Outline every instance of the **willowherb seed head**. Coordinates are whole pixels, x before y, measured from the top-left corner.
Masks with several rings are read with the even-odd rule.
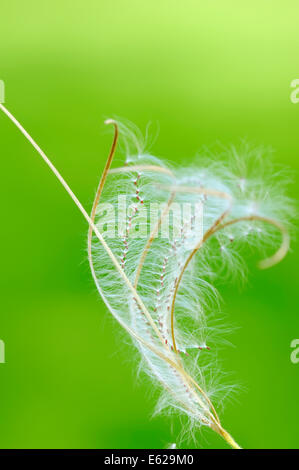
[[[259,248],[263,251],[277,243],[278,250],[260,263],[260,267],[265,268],[277,263],[284,257],[289,248],[288,221],[292,215],[292,202],[285,196],[281,172],[275,175],[269,170],[259,150],[245,149],[247,153],[239,155],[235,148],[227,149],[225,162],[213,158],[198,159],[199,167],[173,169],[167,166],[159,159],[141,151],[131,133],[121,126],[129,153],[125,157],[125,165],[111,170],[109,162],[104,182],[97,194],[93,219],[100,232],[106,227],[115,226],[120,197],[126,198],[127,205],[130,209],[121,222],[117,221],[115,231],[119,231],[117,224],[122,223],[122,237],[104,234],[130,284],[134,286],[138,298],[125,282],[120,282],[119,274],[112,265],[106,251],[95,235],[89,237],[90,262],[96,284],[114,316],[130,333],[143,359],[142,364],[149,375],[163,386],[164,392],[157,406],[159,411],[166,408],[179,410],[189,416],[192,423],[206,425],[225,435],[211,400],[216,389],[208,384],[215,381],[210,372],[216,373],[213,361],[216,355],[210,353],[218,339],[214,321],[208,319],[212,312],[214,318],[217,305],[217,293],[212,283],[215,277],[232,275],[243,276],[244,266],[241,254],[242,246]],[[156,204],[158,208],[155,223],[151,221],[152,207]],[[183,212],[188,203],[191,212],[185,220]],[[168,228],[168,237],[163,237],[163,226]],[[196,217],[200,218],[201,226],[193,223]],[[221,385],[217,390],[221,395]],[[108,201],[110,210],[105,205]]]
[[[240,153],[233,147],[225,150],[225,159],[202,154],[191,168],[172,168],[159,159],[145,152],[145,144],[136,130],[111,120],[106,121],[115,127],[114,141],[96,195],[90,217],[67,184],[40,148],[1,103],[0,108],[12,120],[40,154],[63,185],[89,223],[88,244],[88,258],[95,283],[109,310],[130,335],[142,358],[142,367],[161,387],[163,392],[156,408],[157,412],[167,409],[176,410],[188,416],[192,427],[204,425],[216,431],[233,447],[240,447],[223,428],[212,401],[216,393],[220,400],[227,394],[228,388],[217,383],[217,345],[225,329],[218,330],[217,292],[213,284],[216,277],[242,276],[244,271],[242,248],[260,248],[263,253],[277,245],[276,251],[261,262],[259,267],[266,268],[280,261],[289,249],[288,225],[293,213],[292,201],[286,196],[282,172],[275,175],[258,150],[243,148]],[[124,149],[124,164],[116,169],[111,167],[120,131],[123,137]]]

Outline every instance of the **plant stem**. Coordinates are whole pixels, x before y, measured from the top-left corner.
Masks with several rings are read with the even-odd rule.
[[[220,423],[216,423],[210,426],[212,430],[213,430],[223,438],[229,445],[231,447],[234,449],[242,449],[239,445],[227,431],[222,427]]]

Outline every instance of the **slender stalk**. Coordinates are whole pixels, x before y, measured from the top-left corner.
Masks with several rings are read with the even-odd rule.
[[[206,232],[200,241],[192,251],[185,262],[178,277],[177,281],[175,285],[174,293],[172,299],[170,314],[171,324],[171,333],[174,351],[177,353],[177,349],[175,337],[174,324],[174,317],[175,303],[179,287],[184,274],[189,264],[197,252],[203,245],[208,238],[213,234],[216,227],[220,225],[221,223],[229,213],[231,209],[232,200],[231,196],[225,193],[214,190],[211,190],[203,188],[185,188],[190,190],[191,192],[209,194],[216,197],[220,197],[229,200],[229,208],[220,215],[220,216],[214,223]]]
[[[118,272],[128,288],[133,294],[135,299],[141,310],[147,318],[148,320],[161,342],[164,343],[163,339],[160,332],[146,308],[144,304],[128,278],[118,262],[115,256],[100,232],[99,231],[80,202],[64,179],[43,151],[13,115],[0,103],[0,108],[16,126],[37,151],[68,193],[94,232],[104,248]]]
[[[214,233],[230,225],[244,221],[259,221],[267,223],[272,225],[280,231],[282,236],[282,240],[281,244],[279,248],[274,255],[259,262],[258,265],[261,269],[266,269],[280,262],[286,255],[289,249],[290,243],[290,237],[288,232],[284,225],[274,219],[269,218],[256,215],[252,215],[250,216],[246,216],[230,220],[225,223],[220,225]]]
[[[104,186],[107,177],[115,152],[117,144],[119,132],[117,122],[110,119],[105,121],[105,124],[113,124],[115,131],[113,140],[109,155],[104,168],[96,194],[93,204],[91,213],[90,218],[94,222],[96,211]],[[93,269],[92,256],[91,251],[92,229],[89,225],[88,238],[88,256],[90,263],[91,268]]]
[[[114,136],[111,148],[105,166],[104,170],[101,176],[100,181],[93,204],[91,213],[90,218],[93,223],[94,223],[97,208],[103,189],[107,176],[109,170],[113,159],[117,144],[119,132],[117,123],[112,120],[106,120],[105,124],[114,124]],[[92,236],[93,230],[91,225],[89,225],[88,236],[88,258],[92,276],[97,286],[98,286],[97,278],[92,258]]]
[[[164,210],[160,216],[148,239],[143,251],[138,265],[137,268],[135,277],[134,286],[137,290],[137,287],[141,272],[143,266],[148,253],[155,237],[158,232],[163,220],[169,212],[172,203],[175,198],[175,192],[172,192],[170,197]]]
[[[215,428],[213,425],[212,429],[218,433],[233,449],[242,449],[239,445],[228,432],[224,429],[223,429],[221,425],[219,426],[216,425]]]
[[[158,184],[157,187],[163,189],[171,191],[175,191],[177,193],[203,194],[221,198],[231,201],[232,199],[230,195],[222,191],[201,187],[192,187],[180,185],[181,186],[173,185],[162,185]]]
[[[115,125],[115,134],[112,146],[96,196],[91,216],[90,217],[80,202],[64,179],[46,155],[24,128],[10,112],[0,102],[0,108],[15,125],[32,145],[42,158],[63,186],[88,223],[91,231],[95,233],[119,274],[128,288],[132,293],[140,308],[147,318],[161,342],[164,346],[164,341],[153,320],[135,289],[127,277],[117,260],[114,254],[100,232],[98,230],[94,222],[95,211],[112,161],[118,137],[117,127],[113,121],[107,121]],[[121,325],[138,341],[145,346],[155,354],[168,363],[171,367],[175,368],[190,391],[193,395],[195,399],[205,412],[213,424],[211,424],[207,420],[208,425],[217,432],[234,448],[239,448],[231,436],[221,427],[219,419],[209,399],[200,387],[175,360],[173,360],[161,351],[146,341],[136,333],[120,319],[118,319]],[[211,408],[212,412],[195,391],[194,387],[198,389]],[[92,271],[98,286],[91,257],[90,262],[92,266]]]
[[[173,177],[173,173],[169,170],[166,168],[156,165],[134,165],[128,166],[130,165],[126,166],[125,166],[113,169],[110,169],[109,173],[111,174],[124,173],[134,171],[139,171],[144,170],[156,172],[161,173],[163,173],[169,176]]]

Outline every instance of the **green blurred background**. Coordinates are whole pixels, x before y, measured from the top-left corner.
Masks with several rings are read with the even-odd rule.
[[[273,161],[289,166],[296,182],[299,163],[299,105],[290,102],[291,81],[299,77],[299,38],[298,23],[299,5],[297,1],[172,1],[168,0],[114,1],[89,0],[71,1],[1,1],[0,57],[0,78],[6,83],[6,105],[32,134],[61,171],[86,207],[90,210],[94,193],[111,141],[111,136],[103,126],[103,119],[114,114],[131,120],[143,130],[149,121],[158,122],[161,131],[152,151],[174,162],[188,162],[202,145],[239,143],[241,137],[256,145],[272,146]],[[30,145],[4,115],[0,115],[2,248],[0,337],[6,344],[6,363],[0,365],[0,448],[49,448],[161,448],[176,440],[180,422],[166,417],[151,418],[155,397],[149,384],[136,379],[136,369],[128,339],[109,315],[93,284],[86,259],[86,224],[76,207]],[[230,339],[236,347],[226,347],[221,354],[224,367],[242,387],[237,399],[227,404],[222,415],[223,424],[243,447],[299,448],[298,418],[299,366],[290,362],[290,340],[299,337],[297,294],[298,251],[294,240],[291,254],[279,265],[268,271],[252,270],[249,283],[243,291],[232,285],[221,289],[229,322],[240,327]],[[225,443],[211,432],[205,430],[197,435],[199,447],[226,447]],[[289,195],[296,197],[299,192],[296,184],[289,187]],[[195,445],[184,441],[183,447]]]

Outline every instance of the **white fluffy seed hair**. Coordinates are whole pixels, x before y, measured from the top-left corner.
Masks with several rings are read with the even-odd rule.
[[[243,144],[238,152],[234,147],[226,149],[226,158],[220,162],[217,158],[197,158],[200,168],[195,164],[190,168],[173,168],[145,151],[143,141],[138,140],[132,129],[118,123],[125,145],[126,152],[124,166],[110,171],[101,194],[101,203],[108,202],[113,209],[102,218],[106,206],[99,205],[94,218],[99,230],[114,224],[120,195],[126,196],[127,204],[130,208],[121,236],[109,239],[109,244],[131,284],[135,287],[150,317],[147,317],[126,284],[120,282],[118,273],[113,268],[105,250],[94,234],[92,240],[92,261],[96,283],[110,310],[119,322],[133,332],[133,340],[141,354],[143,368],[151,378],[161,385],[163,392],[157,406],[156,412],[178,410],[190,416],[190,426],[205,425],[215,429],[215,412],[211,399],[227,395],[228,387],[217,383],[217,362],[216,347],[221,336],[217,323],[217,292],[212,283],[215,278],[232,276],[241,278],[244,274],[244,264],[240,251],[243,245],[261,249],[263,253],[277,243],[279,248],[275,254],[260,263],[260,267],[265,268],[281,260],[289,249],[289,236],[286,228],[293,213],[293,203],[285,194],[285,183],[282,171],[274,174],[260,149],[252,150]],[[150,211],[150,205],[154,202],[165,206],[160,212],[161,226],[166,218],[172,232],[174,217],[170,217],[171,208],[168,204],[189,202],[194,206],[200,201],[203,205],[203,238],[180,220],[180,234],[166,240],[158,236],[149,242],[135,235],[137,230],[151,234],[155,229],[143,215],[143,210]]]
[[[227,331],[218,327],[218,297],[213,282],[217,277],[243,276],[244,264],[241,254],[242,246],[250,246],[265,253],[277,244],[276,252],[259,264],[262,269],[281,261],[289,249],[289,222],[294,214],[293,203],[286,195],[282,172],[274,173],[259,150],[252,150],[244,146],[239,151],[232,147],[224,150],[220,160],[208,154],[198,156],[191,168],[173,168],[146,152],[146,142],[135,128],[113,120],[105,121],[114,126],[115,132],[112,147],[96,195],[90,217],[68,185],[41,149],[8,110],[0,103],[0,108],[15,124],[40,154],[70,195],[89,224],[88,243],[88,256],[93,277],[102,298],[112,314],[130,335],[141,356],[141,367],[161,388],[162,392],[155,412],[176,411],[188,416],[192,433],[201,425],[208,426],[219,434],[234,448],[240,447],[222,426],[212,401],[217,398],[217,405],[227,394],[230,387],[222,386],[217,377],[217,345]],[[195,207],[200,202],[203,208],[203,232],[195,230],[194,226],[176,216],[173,205],[187,203]],[[102,229],[116,225],[120,195],[125,196],[128,209],[126,217],[116,229],[116,234],[112,238]],[[126,158],[121,167],[110,169],[120,133]],[[151,203],[158,203],[160,210],[154,225],[149,217],[144,217],[144,210],[148,215]],[[169,224],[169,238],[161,237],[160,232],[164,223]],[[137,235],[142,232],[148,234],[147,239]]]

